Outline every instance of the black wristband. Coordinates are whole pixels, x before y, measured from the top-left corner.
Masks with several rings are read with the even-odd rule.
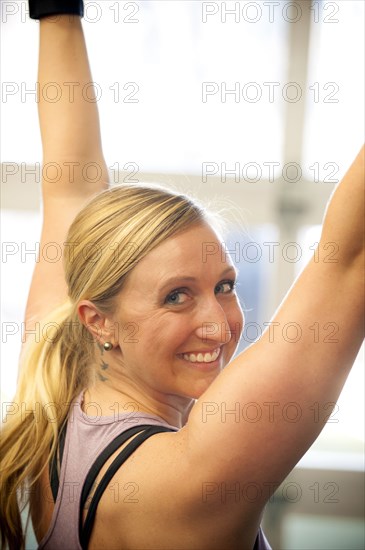
[[[43,17],[54,15],[65,14],[77,15],[83,18],[84,14],[84,5],[83,0],[29,0],[29,12],[30,18],[35,19],[40,19]]]

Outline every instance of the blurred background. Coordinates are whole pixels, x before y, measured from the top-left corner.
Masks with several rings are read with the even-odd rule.
[[[257,340],[318,243],[325,206],[337,182],[342,178],[364,141],[364,4],[361,0],[317,1],[202,2],[198,0],[149,1],[85,1],[84,26],[101,117],[104,151],[112,183],[135,182],[160,183],[195,197],[227,219],[226,244],[240,271],[238,291],[245,310],[246,324],[238,352]],[[2,264],[1,314],[2,320],[1,401],[10,401],[15,390],[23,318],[28,288],[38,249],[41,210],[40,189],[42,152],[37,116],[36,93],[44,93],[48,101],[57,101],[57,85],[37,91],[38,22],[28,19],[26,1],[1,1],[1,74]],[[318,439],[278,490],[267,507],[263,522],[265,532],[274,549],[291,550],[329,549],[348,550],[364,549],[364,381],[362,348],[333,414]],[[318,327],[320,339],[331,338],[331,327]],[[36,547],[30,532],[27,549]]]

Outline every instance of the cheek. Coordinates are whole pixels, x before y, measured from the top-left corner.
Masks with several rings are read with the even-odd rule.
[[[138,339],[138,354],[148,355],[169,355],[182,345],[191,332],[191,316],[176,316],[166,315],[164,316],[152,316],[149,320],[145,319],[136,323],[138,327],[136,334],[136,339]]]

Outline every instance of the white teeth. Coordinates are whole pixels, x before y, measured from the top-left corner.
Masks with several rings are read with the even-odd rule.
[[[202,362],[207,363],[215,361],[218,357],[220,352],[220,348],[217,349],[211,353],[207,353],[203,354],[204,353],[192,354],[194,353],[188,354],[183,354],[184,359],[194,363],[197,362]]]

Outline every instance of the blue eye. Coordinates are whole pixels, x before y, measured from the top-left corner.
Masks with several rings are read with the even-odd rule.
[[[179,299],[179,295],[186,295],[188,290],[185,288],[179,288],[181,289],[176,289],[169,294],[166,298],[164,302],[165,304],[174,305],[181,305],[186,302]],[[216,285],[215,289],[215,293],[226,294],[231,294],[235,291],[237,283],[233,280],[229,280],[227,281],[223,281],[217,285]]]
[[[229,294],[234,292],[236,288],[236,283],[234,280],[230,280],[228,281],[224,281],[216,286],[215,289],[216,292],[219,293],[219,288],[221,288],[224,286],[228,286],[228,290],[220,292],[224,294]]]
[[[176,298],[181,294],[186,294],[183,289],[179,289],[175,290],[166,297],[165,303],[170,304],[179,304],[182,302],[179,302]]]

